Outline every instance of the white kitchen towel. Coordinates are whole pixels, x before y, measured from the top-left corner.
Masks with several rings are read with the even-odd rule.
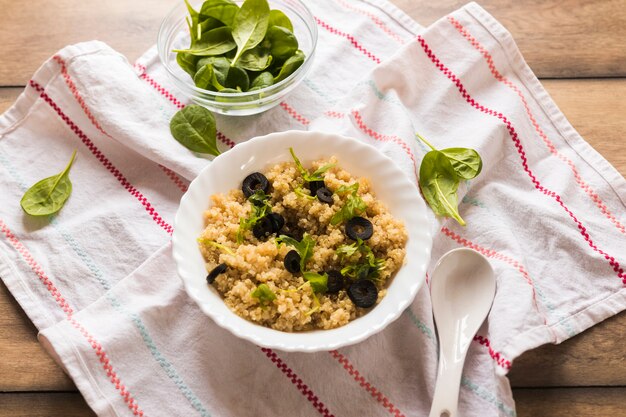
[[[98,416],[385,416],[427,416],[437,367],[437,344],[427,285],[404,314],[384,331],[355,346],[312,354],[286,353],[258,347],[238,339],[211,322],[186,295],[176,275],[169,242],[176,206],[188,183],[209,160],[196,157],[171,138],[168,126],[172,114],[188,102],[170,84],[152,49],[133,66],[101,42],[66,47],[41,67],[14,106],[0,117],[0,179],[3,203],[0,208],[0,276],[41,332],[40,340],[70,375]],[[488,320],[471,346],[462,380],[460,411],[462,416],[515,416],[515,406],[506,375],[517,355],[540,344],[561,342],[625,308],[626,181],[575,132],[528,68],[507,31],[476,4],[470,4],[424,30],[390,4],[379,0],[309,1],[321,33],[316,60],[309,77],[280,106],[258,116],[217,119],[222,150],[255,135],[290,129],[315,129],[347,134],[372,144],[394,159],[413,181],[426,148],[414,138],[417,131],[437,147],[463,146],[477,148],[484,160],[483,173],[460,188],[461,212],[467,227],[433,218],[434,237],[433,260],[456,246],[472,247],[490,258],[498,277],[498,293]],[[62,169],[75,148],[79,153],[70,175],[75,188],[64,209],[50,219],[24,216],[18,203],[27,186]]]

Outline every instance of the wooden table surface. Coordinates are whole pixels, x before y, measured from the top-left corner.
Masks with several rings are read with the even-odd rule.
[[[591,145],[609,160],[622,174],[626,175],[626,22],[626,0],[485,0],[480,3],[511,31],[527,61],[573,125]],[[160,20],[178,0],[90,1],[66,0],[21,2],[0,0],[0,58],[0,113],[9,107],[30,77],[42,62],[65,45],[85,40],[98,39],[106,42],[133,61],[154,42]],[[515,361],[510,376],[519,417],[603,416],[626,417],[626,312],[610,319],[558,346],[548,345],[527,353]],[[52,417],[93,416],[72,382],[44,351],[36,340],[36,330],[4,285],[0,281],[0,416],[43,416]],[[464,4],[464,1],[391,0],[424,26]]]

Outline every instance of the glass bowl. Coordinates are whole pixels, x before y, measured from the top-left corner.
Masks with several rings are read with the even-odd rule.
[[[196,87],[190,75],[181,68],[176,61],[176,54],[171,50],[188,48],[190,43],[190,36],[185,19],[188,14],[185,4],[181,1],[164,19],[160,27],[157,40],[157,47],[160,60],[165,67],[172,83],[187,97],[197,104],[201,105],[214,112],[227,115],[251,115],[265,111],[279,104],[303,79],[311,67],[315,52],[318,34],[315,18],[302,1],[298,0],[268,0],[271,9],[279,9],[290,18],[294,28],[294,32],[299,44],[299,49],[305,53],[305,61],[295,72],[285,79],[271,86],[262,89],[249,92],[233,93],[221,93]],[[191,5],[197,10],[201,7],[203,0],[190,0]],[[243,4],[243,0],[234,0],[239,5]]]

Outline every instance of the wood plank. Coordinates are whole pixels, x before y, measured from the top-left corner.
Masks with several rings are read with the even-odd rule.
[[[623,0],[598,0],[594,1],[574,0],[481,0],[480,4],[511,32],[525,58],[535,73],[541,78],[608,77],[626,76],[626,8]],[[467,0],[391,0],[421,24],[429,25],[447,14],[466,4]]]
[[[26,4],[9,0],[0,0],[0,40],[0,54],[3,58],[0,68],[0,86],[17,86],[24,85],[39,66],[57,51],[67,45],[97,39],[105,42],[114,49],[122,53],[132,62],[151,46],[155,44],[160,23],[166,15],[179,0],[139,0],[131,1],[121,0],[97,1],[55,0],[54,5],[44,0],[36,0]]]
[[[0,69],[0,86],[23,86],[40,64],[65,45],[95,39],[104,41],[133,61],[155,42],[160,22],[177,0],[162,1],[138,0],[133,1],[115,0],[104,2],[77,2],[73,0],[56,0],[53,9],[43,0],[31,1],[26,8],[20,1],[0,0],[0,7],[3,11],[0,21],[0,56],[16,58],[4,60]],[[533,70],[541,77],[589,77],[626,76],[626,8],[621,0],[606,0],[590,2],[582,0],[485,0],[480,3],[511,31]],[[424,26],[465,4],[466,0],[444,0],[436,2],[425,0],[391,0]],[[16,30],[16,28],[55,28],[42,37],[37,30]]]
[[[626,398],[626,388],[622,387],[600,388],[578,388],[556,389],[514,389],[513,394],[516,404],[517,417],[609,417],[626,417],[626,407],[624,407],[624,398]]]
[[[623,400],[626,395],[626,388],[622,387],[610,388],[596,388],[540,389],[514,389],[513,393],[516,403],[517,417],[602,417],[606,416],[617,417],[626,417],[626,409],[623,405]],[[0,417],[22,417],[26,415],[30,417],[96,417],[79,393],[5,393],[0,395]]]
[[[26,416],[33,417],[95,417],[96,415],[89,407],[79,393],[75,392],[71,393],[0,393],[0,417],[22,417]]]
[[[546,345],[527,352],[513,362],[513,366],[509,376],[513,387],[583,386],[626,386],[626,347],[623,342],[626,338],[626,311],[618,315],[596,325],[586,331],[559,345]]]
[[[24,88],[4,88],[0,87],[0,113],[3,113],[8,107],[12,105],[19,95]]]
[[[36,339],[37,330],[9,292],[4,283],[0,281],[0,376],[0,391],[66,390],[74,390],[75,386],[70,379],[45,351]]]

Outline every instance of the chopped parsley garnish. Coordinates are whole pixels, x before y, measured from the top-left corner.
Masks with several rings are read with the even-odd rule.
[[[297,240],[285,235],[281,235],[275,240],[279,243],[284,243],[290,246],[293,246],[300,256],[300,270],[305,272],[306,268],[305,267],[308,260],[312,257],[313,253],[313,249],[315,242],[308,233],[304,233],[303,237],[301,241],[297,241]]]
[[[367,207],[365,203],[358,194],[359,183],[357,182],[349,186],[341,186],[336,191],[337,194],[343,194],[350,193],[344,205],[331,219],[330,224],[332,225],[336,225],[342,222],[347,221],[358,215],[363,213],[366,211]]]
[[[375,279],[379,277],[381,272],[385,267],[385,259],[376,258],[371,248],[360,239],[356,242],[350,245],[341,245],[336,251],[337,255],[343,258],[348,258],[358,252],[361,256],[357,262],[348,265],[341,269],[341,274],[353,279]]]
[[[257,298],[262,306],[266,306],[270,303],[277,298],[275,293],[268,287],[268,285],[263,283],[258,286],[251,294],[252,297]]]
[[[319,274],[315,272],[303,272],[303,278],[310,284],[312,288],[314,293],[323,293],[327,291],[328,276],[326,273],[322,274]]]
[[[269,202],[270,196],[265,194],[262,190],[258,190],[248,198],[252,206],[252,211],[248,219],[240,218],[239,227],[237,234],[237,243],[240,244],[244,242],[244,234],[246,230],[250,230],[255,226],[257,222],[271,212],[271,206]]]
[[[299,196],[310,200],[314,200],[317,199],[317,196],[314,196],[309,194],[301,187],[296,187],[294,190],[295,194]]]
[[[305,182],[323,181],[324,179],[323,174],[331,168],[336,165],[331,163],[324,165],[320,167],[311,174],[302,164],[295,154],[292,148],[288,148],[293,158],[298,170],[303,178]]]
[[[212,246],[217,248],[229,254],[234,256],[236,254],[233,250],[226,246],[217,242],[204,238],[198,238],[197,240],[200,244]]]

